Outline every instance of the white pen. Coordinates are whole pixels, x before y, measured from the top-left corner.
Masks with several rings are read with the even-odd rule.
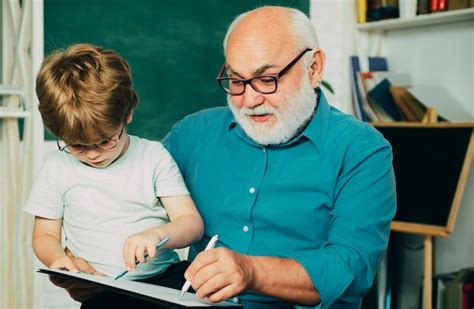
[[[218,235],[214,235],[210,240],[204,250],[204,251],[214,248],[216,243],[218,240]],[[184,284],[181,290],[179,297],[180,300],[182,296],[183,296],[185,292],[187,292],[191,285],[191,281],[189,280],[187,280]]]

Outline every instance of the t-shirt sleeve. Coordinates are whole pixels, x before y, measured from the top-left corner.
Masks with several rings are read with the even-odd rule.
[[[162,144],[159,144],[158,155],[158,162],[154,172],[154,176],[155,192],[157,197],[175,196],[184,195],[189,195],[189,191],[187,189],[180,171],[175,161],[168,151],[164,148]]]
[[[64,208],[63,206],[62,195],[60,191],[60,172],[54,156],[48,156],[45,160],[38,174],[35,179],[33,186],[24,208],[24,211],[33,215],[50,219],[59,219],[63,217],[63,212]]]

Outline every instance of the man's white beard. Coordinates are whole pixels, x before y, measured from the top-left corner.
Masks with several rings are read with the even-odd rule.
[[[259,105],[254,108],[248,108],[244,106],[240,110],[234,106],[231,99],[233,97],[228,94],[227,99],[228,105],[237,121],[248,136],[261,145],[274,145],[284,143],[295,137],[301,127],[305,125],[307,121],[312,115],[316,107],[317,101],[317,96],[310,82],[309,78],[305,76],[302,81],[300,87],[291,91],[287,97],[283,98],[283,101],[278,104],[277,108],[267,105]],[[260,123],[254,121],[249,117],[252,115],[263,115],[266,114],[271,114],[276,118],[276,122],[272,124],[266,122]]]

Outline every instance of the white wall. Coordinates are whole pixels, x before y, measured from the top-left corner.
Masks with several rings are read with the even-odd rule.
[[[355,20],[355,16],[353,13],[354,5],[352,1],[342,0],[310,0],[310,16],[315,27],[319,38],[320,48],[324,50],[326,54],[326,62],[325,73],[323,79],[331,84],[335,91],[335,95],[331,95],[326,91],[327,96],[330,103],[344,112],[348,113],[352,113],[351,93],[350,86],[349,61],[349,57],[352,53],[352,31]]]

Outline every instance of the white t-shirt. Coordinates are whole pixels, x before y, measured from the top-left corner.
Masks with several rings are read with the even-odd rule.
[[[167,213],[157,197],[185,195],[189,194],[176,163],[161,143],[130,136],[130,144],[125,154],[112,164],[104,168],[93,168],[82,163],[73,156],[61,151],[55,151],[48,154],[34,184],[24,210],[34,215],[50,219],[63,219],[63,229],[66,245],[74,255],[86,259],[95,269],[108,276],[114,276],[125,269],[122,251],[125,240],[131,235],[170,222]],[[145,278],[162,272],[171,264],[180,260],[173,250],[159,250],[155,259],[139,264],[136,272],[129,272],[126,278],[131,280]]]

